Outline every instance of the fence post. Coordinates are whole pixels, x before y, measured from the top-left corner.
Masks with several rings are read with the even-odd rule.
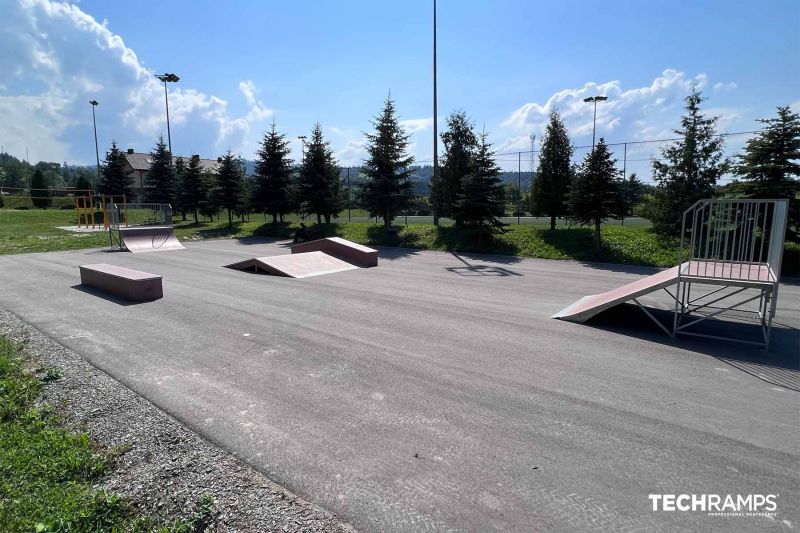
[[[517,195],[518,193],[517,204],[517,222],[519,226],[521,224],[520,215],[521,217],[520,209],[521,195],[522,197],[521,186],[521,152],[518,152],[518,188]]]

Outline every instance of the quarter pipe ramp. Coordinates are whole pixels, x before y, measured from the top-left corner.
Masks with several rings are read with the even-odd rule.
[[[172,227],[168,226],[152,226],[150,227],[119,228],[119,235],[121,243],[123,249],[135,253],[184,249],[184,247],[178,240]]]

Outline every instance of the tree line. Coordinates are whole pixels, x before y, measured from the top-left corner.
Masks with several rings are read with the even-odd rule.
[[[732,159],[724,156],[724,138],[716,132],[718,117],[702,114],[701,105],[705,99],[699,91],[695,90],[685,98],[685,111],[675,132],[678,139],[661,150],[661,157],[652,161],[653,175],[656,185],[644,199],[642,215],[652,222],[654,231],[665,236],[676,236],[680,230],[683,212],[697,201],[720,195],[754,198],[790,198],[790,209],[788,238],[796,240],[799,217],[800,169],[800,117],[787,106],[777,108],[777,117],[759,120],[765,127],[747,142],[743,152]],[[533,178],[530,193],[531,210],[546,214],[551,220],[551,229],[555,229],[556,219],[562,217],[580,225],[593,227],[596,251],[601,249],[601,224],[611,218],[622,218],[630,214],[632,206],[642,201],[642,184],[633,174],[626,179],[619,170],[603,137],[579,165],[572,164],[573,148],[565,126],[557,111],[552,111],[542,143],[538,170]],[[726,187],[720,187],[720,178],[731,173],[742,180]]]

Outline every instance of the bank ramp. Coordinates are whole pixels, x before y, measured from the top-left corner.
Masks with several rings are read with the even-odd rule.
[[[310,251],[312,252],[296,253],[284,255],[252,258],[226,266],[231,269],[258,272],[279,276],[294,278],[304,278],[358,269],[359,267],[320,251]]]

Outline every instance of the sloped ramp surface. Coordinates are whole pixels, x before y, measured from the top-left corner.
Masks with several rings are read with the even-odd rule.
[[[151,226],[153,227],[129,228],[120,228],[119,232],[123,247],[128,251],[135,253],[160,251],[184,249],[184,247],[178,240],[172,227],[166,226]]]
[[[320,251],[348,262],[356,264],[362,267],[373,267],[378,265],[378,251],[369,247],[338,237],[330,237],[298,244],[291,247],[292,254],[305,253],[315,251]]]
[[[676,266],[609,291],[594,295],[586,296],[550,317],[569,321],[582,323],[605,310],[643,295],[654,292],[677,283],[680,267]]]
[[[255,272],[262,272],[274,275],[295,278],[303,278],[357,269],[359,267],[322,252],[316,251],[302,253],[294,253],[290,255],[283,255],[254,258],[228,265],[226,267],[238,270],[251,270]]]

